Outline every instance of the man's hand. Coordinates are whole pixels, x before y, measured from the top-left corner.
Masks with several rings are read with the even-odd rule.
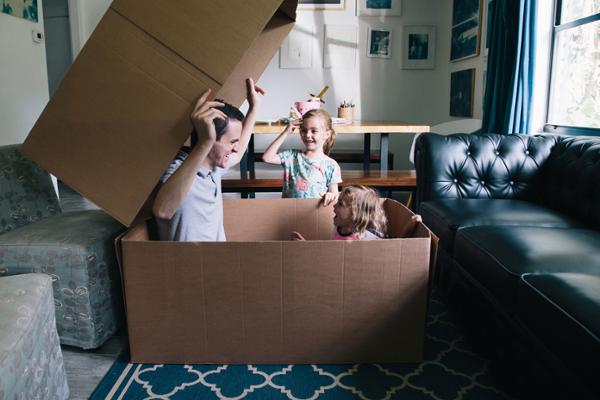
[[[249,111],[260,107],[262,101],[262,97],[266,94],[264,90],[260,87],[255,84],[252,78],[248,78],[246,81],[247,100],[249,104]]]
[[[212,89],[207,89],[200,97],[195,105],[190,117],[198,135],[199,142],[216,142],[216,133],[213,121],[216,117],[224,120],[228,118],[223,112],[215,108],[225,105],[223,103],[215,101],[207,101]]]
[[[322,195],[322,203],[323,207],[325,207],[329,205],[338,201],[339,193],[326,192],[326,193]]]
[[[290,240],[297,241],[303,241],[307,240],[298,232],[294,231],[290,234]]]

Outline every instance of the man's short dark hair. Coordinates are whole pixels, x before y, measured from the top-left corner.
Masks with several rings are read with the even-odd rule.
[[[225,132],[229,124],[230,119],[237,120],[243,123],[244,115],[238,108],[227,102],[221,99],[216,99],[214,100],[224,104],[225,105],[216,108],[224,113],[228,118],[225,120],[216,117],[213,121],[215,127],[216,135],[216,140],[219,141]],[[198,140],[198,135],[195,128],[194,128],[191,134],[190,140],[192,149],[195,146]]]

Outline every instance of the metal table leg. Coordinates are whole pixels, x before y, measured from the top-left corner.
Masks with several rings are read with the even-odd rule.
[[[366,171],[370,170],[370,164],[371,142],[371,134],[369,133],[365,133],[364,136],[364,149],[363,170]]]
[[[386,171],[389,167],[388,163],[389,143],[389,134],[387,133],[381,133],[380,136],[380,167],[381,171]]]

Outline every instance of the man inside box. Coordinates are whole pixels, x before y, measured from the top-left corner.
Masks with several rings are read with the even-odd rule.
[[[194,128],[191,138],[191,150],[182,149],[168,167],[161,179],[161,185],[153,205],[153,213],[156,219],[159,239],[173,241],[226,241],[223,225],[223,202],[221,188],[221,178],[227,169],[239,163],[246,149],[251,136],[256,116],[264,92],[251,78],[246,80],[248,108],[246,118],[237,107],[220,100],[209,101],[210,89],[204,92],[198,100],[191,114],[191,118]]]

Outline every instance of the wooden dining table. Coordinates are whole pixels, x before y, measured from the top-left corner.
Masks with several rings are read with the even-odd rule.
[[[383,171],[388,170],[389,134],[414,134],[418,133],[429,132],[431,126],[415,124],[401,121],[352,121],[354,122],[343,124],[334,124],[333,127],[337,135],[355,134],[359,134],[363,135],[363,169],[366,171],[370,170],[371,138],[372,134],[380,134],[380,169]],[[240,164],[240,172],[242,178],[254,178],[255,173],[254,162],[254,135],[263,134],[279,134],[285,128],[285,124],[269,124],[257,123],[254,127],[252,136],[249,142],[247,152]]]

